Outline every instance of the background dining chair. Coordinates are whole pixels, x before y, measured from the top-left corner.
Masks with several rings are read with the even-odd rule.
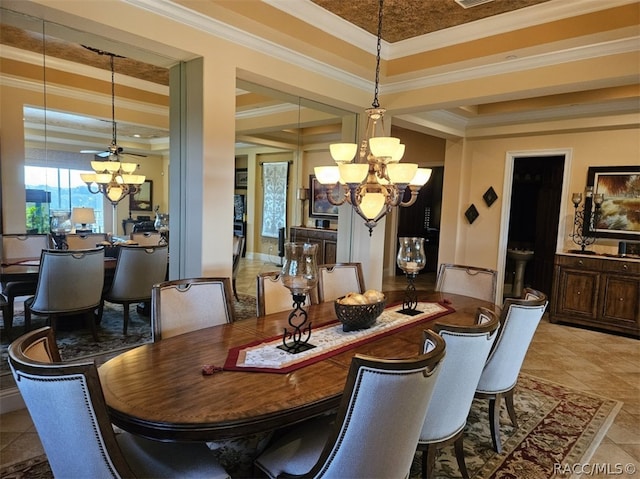
[[[522,364],[534,334],[547,306],[547,296],[539,291],[529,288],[524,288],[521,299],[509,298],[505,300],[501,313],[499,334],[480,377],[476,391],[476,397],[489,399],[489,417],[493,446],[496,452],[501,453],[501,445],[499,424],[501,400],[504,397],[508,413],[513,424],[517,429],[517,420],[514,405],[514,391]]]
[[[35,295],[25,301],[25,330],[30,329],[32,313],[39,315],[47,315],[49,324],[54,331],[59,317],[73,315],[82,314],[92,332],[94,340],[98,340],[96,329],[96,318],[95,313],[101,303],[104,280],[104,249],[100,247],[91,249],[75,250],[42,250],[37,285]]]
[[[42,251],[50,247],[48,235],[42,234],[31,235],[11,234],[2,234],[1,254],[2,264],[9,264],[26,259],[39,259]],[[24,296],[29,296],[35,294],[38,280],[26,281],[16,281],[2,282],[1,287],[2,294],[5,298],[7,303],[6,307],[3,311],[3,320],[4,328],[8,338],[11,338],[13,323],[15,299]]]
[[[141,231],[139,232],[132,232],[130,236],[131,240],[136,243],[140,246],[158,246],[162,237],[160,232],[152,231]]]
[[[82,233],[78,234],[66,234],[65,239],[69,250],[76,250],[83,249],[94,248],[106,240],[106,235],[101,233]]]
[[[264,272],[257,275],[256,280],[256,289],[257,293],[256,300],[256,308],[257,316],[264,316],[276,312],[287,310],[293,308],[293,300],[291,290],[285,287],[282,283],[279,272]],[[306,305],[313,304],[318,304],[318,294],[316,285],[307,295],[305,302]]]
[[[165,443],[147,439],[124,432],[115,434],[109,416],[96,366],[91,362],[67,364],[61,362],[52,328],[44,327],[21,336],[9,346],[8,354],[13,376],[35,426],[54,476],[71,478],[110,477],[188,477],[229,478],[228,474],[217,462],[204,443]]]
[[[334,264],[323,264],[318,267],[318,294],[320,302],[332,301],[350,292],[364,293],[365,289],[364,280],[361,263],[336,263]]]
[[[426,332],[433,347],[428,353],[409,359],[388,360],[356,355],[352,360],[341,403],[334,421],[326,416],[294,425],[263,452],[255,461],[255,465],[271,478],[286,474],[308,477],[363,477],[403,478],[408,476],[418,438],[437,377],[440,370],[439,365],[444,355],[445,347],[444,341],[434,332]]]
[[[435,290],[447,293],[458,294],[472,297],[496,303],[497,276],[497,271],[490,269],[464,265],[450,264],[445,264],[440,265],[436,281],[436,286]]]
[[[99,317],[102,318],[102,311],[105,300],[112,303],[122,304],[124,309],[123,334],[127,334],[129,318],[129,308],[132,303],[137,303],[151,300],[152,290],[153,285],[165,281],[167,272],[168,252],[168,245],[148,247],[142,246],[119,245],[118,255],[112,284],[103,296],[103,300],[100,308]]]
[[[237,302],[239,300],[236,288],[236,279],[239,268],[240,262],[244,248],[245,242],[245,236],[233,235],[233,245],[232,268],[232,287],[234,296]]]
[[[461,326],[436,323],[432,329],[442,337],[446,345],[446,355],[442,362],[439,375],[434,387],[433,395],[429,403],[426,416],[418,442],[418,450],[422,450],[422,478],[431,477],[435,464],[437,450],[453,442],[459,468],[463,478],[469,477],[464,458],[463,440],[464,430],[480,375],[489,353],[497,335],[499,324],[499,315],[492,311],[484,308],[477,308],[475,326]]]
[[[231,288],[230,279],[226,277],[212,277],[210,278],[195,278],[167,281],[153,285],[152,289],[151,312],[151,319],[153,327],[153,341],[164,339],[177,335],[215,325],[233,322],[235,318],[233,306],[231,299]]]

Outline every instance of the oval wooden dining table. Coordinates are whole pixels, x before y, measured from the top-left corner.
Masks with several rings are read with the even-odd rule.
[[[265,432],[330,411],[338,406],[352,357],[357,353],[386,358],[403,358],[417,355],[422,345],[422,332],[436,322],[465,325],[473,324],[477,307],[497,308],[493,304],[473,298],[446,293],[418,292],[420,301],[443,302],[456,310],[433,321],[420,323],[284,374],[263,372],[223,371],[208,375],[202,375],[202,365],[223,366],[231,348],[280,335],[287,326],[289,311],[282,312],[199,330],[140,346],[115,357],[98,368],[106,401],[113,423],[132,433],[163,441],[215,441]],[[336,319],[333,301],[305,307],[314,329]],[[389,292],[386,305],[402,302],[404,292]]]

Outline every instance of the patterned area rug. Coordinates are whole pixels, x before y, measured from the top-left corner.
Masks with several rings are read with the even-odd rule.
[[[465,453],[467,468],[472,479],[502,478],[523,479],[543,479],[562,476],[554,476],[554,464],[564,465],[587,462],[603,438],[621,406],[620,402],[566,388],[560,385],[527,375],[521,375],[515,397],[515,405],[520,426],[516,431],[511,425],[504,407],[501,428],[504,453],[498,454],[492,450],[488,422],[488,401],[474,401],[465,433]],[[0,477],[9,479],[28,478],[53,478],[45,456],[41,456],[0,471]],[[451,446],[442,450],[436,463],[435,479],[461,478]],[[411,472],[411,479],[420,477],[420,453],[417,452]],[[231,473],[233,465],[225,465]]]
[[[121,305],[105,303],[103,318],[97,328],[99,341],[95,342],[90,331],[82,322],[71,321],[66,323],[64,318],[60,318],[56,338],[62,359],[67,361],[82,358],[88,358],[95,357],[98,364],[116,354],[151,340],[150,317],[138,313],[136,306],[130,306],[130,317],[127,335],[123,335],[123,310]],[[233,300],[237,320],[256,316],[256,302],[255,297],[247,295],[239,295],[239,301]],[[7,352],[9,341],[2,325],[0,329],[1,344],[0,357],[0,382],[4,386],[4,380],[1,376],[6,373],[10,373],[7,361]],[[12,331],[13,339],[23,333],[24,323],[24,313],[21,302],[16,308]],[[45,325],[45,317],[32,316],[32,328],[36,329]]]

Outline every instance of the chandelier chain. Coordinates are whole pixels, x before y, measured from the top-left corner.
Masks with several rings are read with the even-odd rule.
[[[110,54],[111,79],[112,114],[112,126],[113,146],[117,145],[117,128],[115,118],[115,76],[114,59],[114,55]]]
[[[375,76],[374,97],[372,105],[373,108],[379,108],[379,102],[378,98],[379,88],[380,63],[381,53],[382,22],[383,20],[383,6],[384,0],[380,0],[379,3],[378,28],[377,33],[376,67]]]

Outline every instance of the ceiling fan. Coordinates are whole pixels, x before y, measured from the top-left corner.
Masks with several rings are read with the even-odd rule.
[[[123,56],[93,48],[88,46],[82,45],[83,47],[100,55],[107,55],[110,59],[111,81],[111,98],[112,120],[112,142],[106,150],[81,150],[80,153],[91,153],[100,158],[105,158],[116,159],[121,155],[129,155],[133,156],[146,157],[146,155],[129,152],[125,153],[122,147],[117,144],[117,124],[115,120],[115,78],[114,57],[124,58]]]

